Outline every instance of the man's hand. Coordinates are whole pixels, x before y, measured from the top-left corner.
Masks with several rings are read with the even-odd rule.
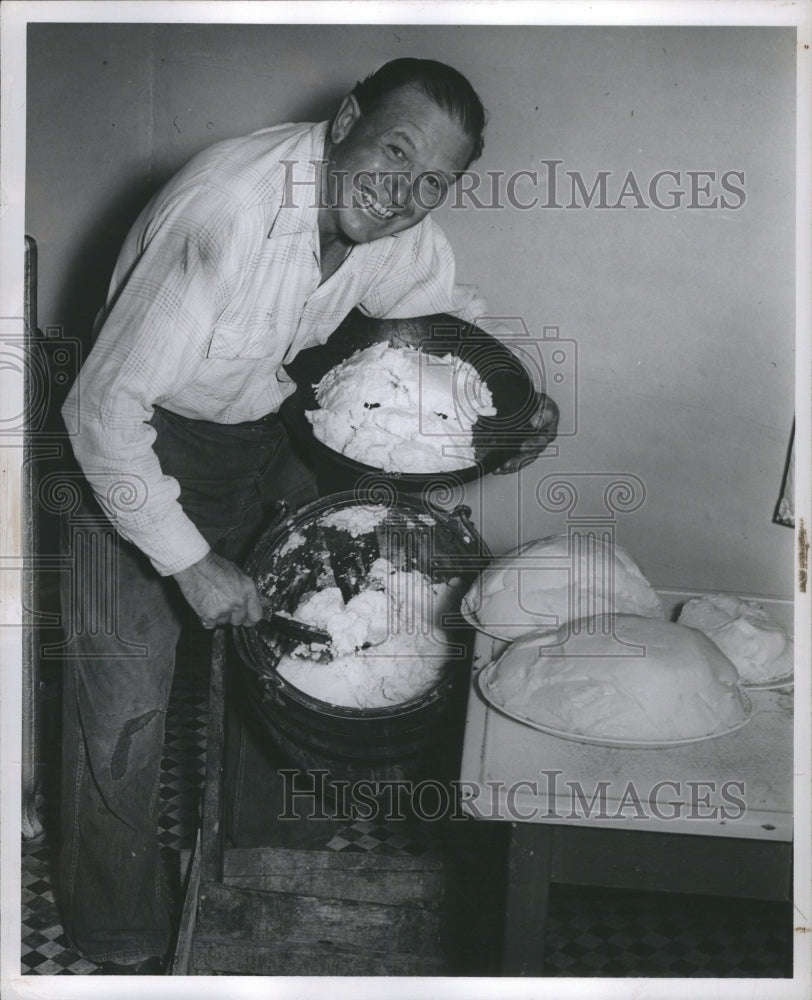
[[[536,408],[529,421],[533,431],[522,444],[518,453],[505,461],[500,467],[494,470],[495,474],[503,474],[516,472],[536,459],[556,436],[559,419],[559,411],[556,403],[544,393],[536,393]]]
[[[251,626],[261,620],[263,615],[261,602],[254,582],[233,563],[210,551],[203,559],[174,575],[183,595],[200,619],[204,627],[209,628],[226,624]]]

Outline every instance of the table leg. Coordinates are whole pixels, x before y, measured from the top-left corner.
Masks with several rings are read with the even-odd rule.
[[[512,823],[508,862],[508,884],[502,971],[505,976],[541,976],[543,972],[544,942],[551,878],[551,868],[554,827],[548,824]]]

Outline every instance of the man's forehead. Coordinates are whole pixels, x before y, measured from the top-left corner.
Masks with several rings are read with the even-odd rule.
[[[368,117],[384,128],[395,128],[401,125],[412,125],[422,130],[440,118],[450,119],[459,128],[457,121],[429,95],[415,84],[407,84],[385,94],[377,100]]]
[[[414,146],[417,151],[437,151],[438,143],[446,155],[455,160],[459,155],[465,158],[469,144],[473,142],[456,118],[440,106],[418,86],[409,84],[396,89],[383,96],[368,115],[370,122],[377,133],[400,137],[402,141]],[[456,163],[448,168],[455,169]]]

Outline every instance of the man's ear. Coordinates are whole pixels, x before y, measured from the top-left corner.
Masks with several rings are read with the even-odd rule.
[[[357,100],[353,94],[348,94],[343,100],[330,126],[330,141],[335,144],[340,143],[349,133],[354,124],[361,117],[361,110]]]

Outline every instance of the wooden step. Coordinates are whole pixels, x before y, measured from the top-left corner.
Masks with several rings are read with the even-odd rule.
[[[287,944],[281,948],[274,944],[256,943],[246,947],[243,943],[218,940],[196,948],[194,955],[194,975],[210,976],[216,974],[251,976],[399,976],[422,977],[449,975],[446,960],[425,956],[385,954],[376,955],[370,952],[343,952],[321,943]]]
[[[223,882],[227,885],[265,891],[284,892],[321,898],[338,898],[396,906],[410,906],[436,910],[442,905],[445,892],[445,868],[440,860],[396,856],[364,855],[331,851],[302,851],[280,848],[226,849],[224,856]]]
[[[444,966],[440,914],[412,906],[396,906],[355,900],[261,891],[213,883],[201,886],[191,961],[197,971],[207,967],[212,971],[270,975],[369,975],[380,974],[403,975],[434,974]]]
[[[317,975],[441,975],[447,972],[445,937],[447,875],[443,861],[436,857],[417,857],[263,847],[225,849],[222,882],[202,882],[194,901],[187,899],[191,926],[185,931],[186,968],[177,967],[176,974]],[[183,852],[182,863],[189,864],[189,852]]]

